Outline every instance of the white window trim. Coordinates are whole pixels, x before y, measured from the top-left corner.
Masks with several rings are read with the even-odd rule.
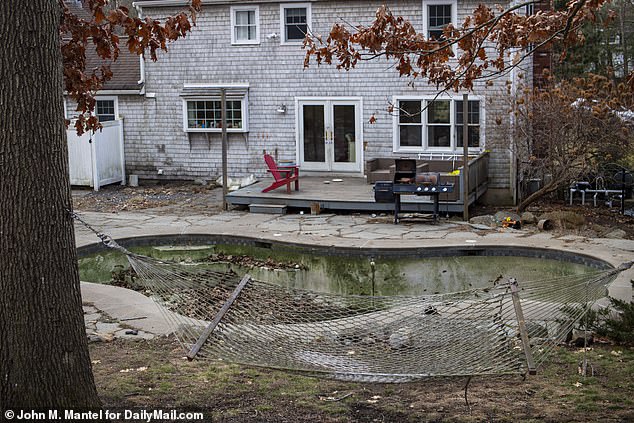
[[[280,6],[280,45],[296,45],[301,44],[304,40],[286,40],[285,10],[287,8],[305,8],[306,10],[307,30],[309,31],[312,24],[312,20],[311,3],[281,3]]]
[[[402,96],[393,96],[392,103],[395,107],[394,111],[392,115],[393,121],[393,153],[415,153],[442,152],[453,153],[462,151],[463,147],[457,147],[457,138],[455,132],[455,127],[459,124],[455,120],[455,102],[463,100],[461,95],[452,96],[446,95],[440,96],[435,99],[433,95],[423,96],[417,96],[406,95]],[[400,101],[420,101],[426,104],[432,100],[443,101],[450,100],[450,123],[451,127],[450,131],[451,141],[450,147],[429,147],[427,136],[427,108],[424,109],[421,115],[421,124],[415,126],[420,126],[422,134],[422,147],[400,147],[400,125],[399,118],[400,110],[398,106]],[[469,152],[477,153],[485,150],[486,141],[485,139],[486,129],[485,100],[483,96],[469,95],[468,101],[479,101],[479,112],[480,142],[478,147],[469,147]]]
[[[220,101],[220,96],[206,96],[204,97],[186,97],[182,99],[183,121],[183,128],[184,132],[204,132],[221,133],[223,128],[188,128],[187,101]],[[227,128],[227,133],[244,133],[249,132],[248,121],[249,123],[248,114],[248,97],[246,94],[244,97],[236,98],[228,97],[225,101],[240,101],[242,110],[242,128]]]
[[[425,104],[424,118],[422,126],[424,127],[423,136],[423,147],[428,151],[436,152],[437,151],[452,151],[456,150],[455,144],[455,120],[454,99],[446,98],[439,98],[435,99],[431,98],[426,98],[422,100]],[[449,123],[441,123],[429,124],[428,119],[428,105],[433,101],[449,101]],[[429,126],[450,126],[450,142],[448,147],[444,146],[429,146],[428,131]]]
[[[421,140],[422,146],[420,147],[407,146],[403,147],[400,146],[400,111],[399,102],[411,100],[424,102],[426,100],[418,96],[398,96],[393,98],[393,104],[396,106],[393,115],[393,151],[406,153],[407,152],[417,152],[425,151],[426,139],[426,131],[421,130],[422,136]],[[409,126],[417,126],[421,128],[425,126],[427,115],[427,111],[426,109],[421,112],[421,124],[415,123],[407,125]]]
[[[231,41],[232,45],[255,45],[260,44],[260,25],[259,6],[256,5],[252,6],[230,6],[230,17],[231,25],[230,29],[231,33]],[[236,23],[235,14],[238,11],[255,11],[256,35],[254,40],[237,40],[235,30]]]
[[[115,120],[120,120],[118,102],[118,96],[96,96],[95,99],[95,108],[93,112],[94,115],[97,116],[97,101],[114,101],[114,110]]]
[[[423,29],[423,33],[426,39],[428,38],[428,23],[429,19],[428,12],[428,6],[433,5],[452,5],[452,11],[451,22],[454,26],[458,27],[457,6],[457,0],[423,0],[422,5],[423,12],[422,15],[423,23],[422,27]],[[455,44],[454,49],[455,51]]]

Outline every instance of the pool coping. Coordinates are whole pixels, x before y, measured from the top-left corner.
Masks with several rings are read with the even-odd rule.
[[[255,243],[273,243],[285,245],[299,245],[327,251],[338,248],[340,252],[375,251],[419,251],[445,249],[451,250],[474,251],[485,248],[497,249],[532,248],[543,252],[567,255],[572,254],[597,260],[616,267],[625,262],[634,260],[634,241],[592,238],[571,235],[561,236],[546,232],[528,233],[522,231],[504,230],[474,231],[464,230],[452,223],[433,225],[396,225],[384,223],[370,223],[366,216],[292,216],[258,215],[236,212],[228,212],[210,216],[194,215],[190,216],[158,215],[137,212],[105,213],[82,213],[89,222],[98,222],[103,231],[119,242],[125,240],[139,240],[150,238],[193,239],[201,237],[247,238]],[[630,281],[634,279],[634,269],[629,269],[620,273],[610,286],[609,295],[628,301],[632,299],[632,287]],[[82,253],[99,244],[95,234],[76,224],[76,245]],[[307,232],[298,222],[315,225]],[[320,233],[314,229],[318,225],[327,228],[326,232]]]
[[[137,236],[117,239],[117,243],[125,248],[172,244],[181,246],[186,245],[210,245],[223,244],[275,249],[300,249],[302,253],[332,256],[346,256],[382,258],[420,258],[466,256],[498,256],[541,258],[569,262],[603,270],[616,268],[613,264],[589,254],[549,248],[501,245],[463,245],[427,247],[396,247],[388,248],[380,247],[364,248],[340,246],[327,246],[279,240],[264,240],[260,238],[243,236],[199,233],[201,234],[169,234]],[[79,246],[77,250],[80,257],[104,251],[108,249],[102,242]]]

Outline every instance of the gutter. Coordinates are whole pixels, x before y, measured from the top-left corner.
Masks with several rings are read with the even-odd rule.
[[[122,89],[100,90],[94,93],[95,96],[116,95],[140,95],[142,94],[143,88],[141,89]],[[63,94],[66,97],[68,94],[65,90]]]
[[[140,90],[139,95],[145,95],[145,68],[144,59],[143,55],[139,55],[138,58],[140,62],[140,78],[137,84],[141,87]],[[136,8],[138,15],[138,19],[143,19],[143,14],[141,6],[134,2],[132,6]]]
[[[113,89],[111,90],[100,90],[96,92],[96,95],[137,95],[141,94],[142,89]]]
[[[191,0],[147,0],[149,1],[133,2],[132,5],[139,11],[144,7],[170,7],[187,6],[191,4]],[[278,3],[282,2],[287,3],[306,3],[307,0],[288,0],[283,1],[279,0],[243,0],[239,1],[233,0],[202,0],[203,5],[238,4],[240,5],[254,3],[260,4],[261,3]],[[316,0],[308,0],[309,2],[313,2]]]

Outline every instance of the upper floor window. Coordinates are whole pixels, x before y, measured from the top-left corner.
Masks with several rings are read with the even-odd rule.
[[[287,43],[299,42],[303,41],[308,32],[311,21],[311,9],[309,3],[294,3],[292,4],[281,4],[280,7],[282,42]]]
[[[446,26],[451,23],[456,24],[457,22],[457,1],[453,0],[423,0],[423,31],[426,35],[428,39],[440,40],[444,38],[443,33]]]
[[[97,99],[95,107],[95,114],[98,118],[100,122],[112,121],[116,119],[116,99],[112,98],[110,99]]]
[[[462,147],[463,116],[462,109],[462,101],[446,99],[431,99],[409,98],[397,100],[398,110],[395,120],[395,134],[394,151],[401,151],[422,152],[428,150],[452,151]],[[475,148],[481,147],[480,116],[480,100],[470,100],[468,106],[468,146]]]
[[[232,44],[259,44],[260,40],[259,27],[259,6],[236,6],[231,8]]]

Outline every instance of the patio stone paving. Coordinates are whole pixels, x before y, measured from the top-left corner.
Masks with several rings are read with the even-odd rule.
[[[81,217],[97,229],[103,231],[114,239],[143,236],[174,234],[208,234],[231,235],[320,246],[367,248],[410,248],[456,246],[463,248],[508,245],[557,249],[591,255],[617,266],[626,261],[634,260],[634,240],[589,238],[573,235],[561,236],[548,232],[488,228],[467,224],[463,222],[441,221],[436,224],[407,222],[397,225],[393,224],[389,216],[380,217],[386,222],[377,222],[377,218],[370,215],[271,215],[232,211],[210,216],[200,215],[177,215],[153,214],[150,210],[116,213],[80,212]],[[128,306],[119,306],[120,297],[130,291],[120,289],[104,290],[89,284],[82,284],[82,293],[90,306],[86,311],[87,328],[93,333],[98,332],[99,327],[95,327],[98,315],[104,312],[114,319],[124,319],[139,316],[138,307],[142,308],[145,319],[125,321],[126,326],[142,331],[140,335],[126,335],[121,327],[112,327],[107,331],[114,337],[123,336],[141,338],[155,334],[163,334],[167,330],[163,324],[153,320],[160,319],[159,313],[135,294]],[[634,278],[634,270],[630,269],[620,274],[610,288],[610,294],[619,298],[630,299],[632,295],[630,280]],[[81,224],[75,222],[77,246],[82,246],[99,242],[98,238]]]

